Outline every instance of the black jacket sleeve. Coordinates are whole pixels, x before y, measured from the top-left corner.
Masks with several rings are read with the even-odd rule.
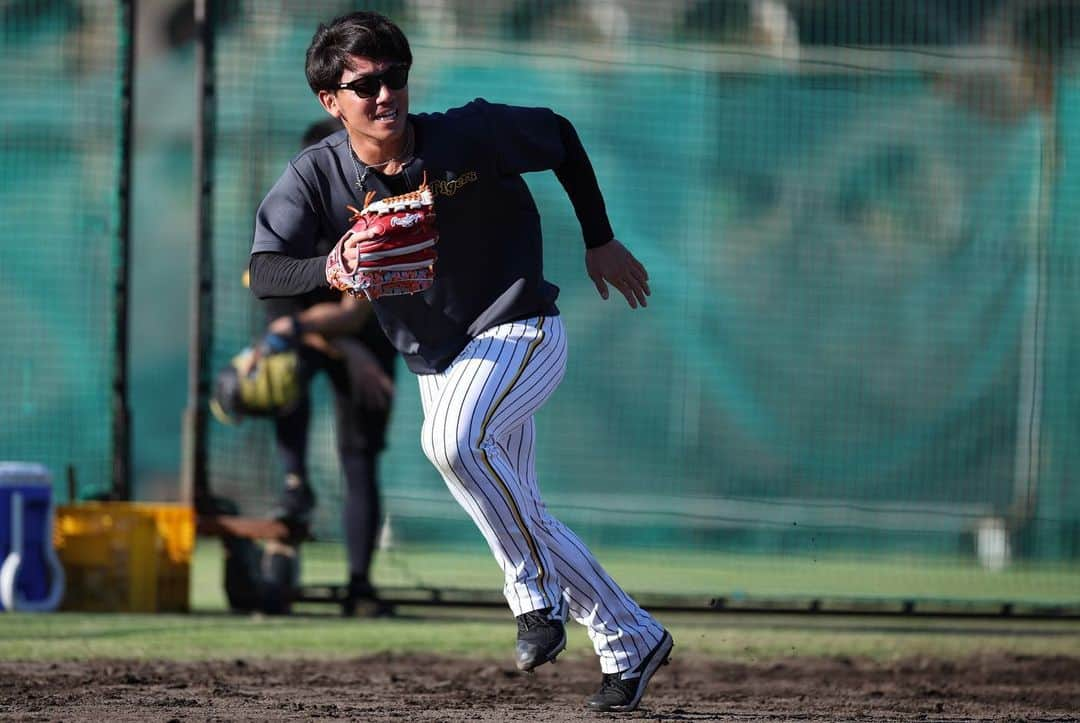
[[[251,254],[249,265],[250,290],[259,298],[297,296],[328,285],[325,276],[326,256],[301,259],[296,259],[284,254],[269,252],[261,252]]]
[[[608,218],[604,201],[591,163],[575,129],[566,118],[546,108],[530,108],[489,103],[477,98],[471,105],[483,115],[489,125],[491,141],[495,151],[498,172],[510,175],[553,169],[569,198],[581,226],[586,246],[591,249],[605,244],[614,237]]]
[[[615,237],[607,215],[606,208],[593,168],[585,150],[575,130],[569,121],[561,115],[556,115],[564,150],[564,159],[562,164],[553,170],[563,186],[572,204],[582,229],[586,247],[593,248],[603,245]]]

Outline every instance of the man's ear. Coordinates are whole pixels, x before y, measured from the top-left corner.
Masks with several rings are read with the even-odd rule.
[[[343,115],[337,100],[336,94],[327,90],[320,90],[318,93],[318,100],[326,112],[333,117],[343,121]]]

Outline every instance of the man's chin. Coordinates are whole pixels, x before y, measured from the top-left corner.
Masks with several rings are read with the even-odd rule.
[[[370,138],[379,142],[390,142],[400,138],[404,135],[405,128],[388,128],[381,126],[369,127],[366,134]]]

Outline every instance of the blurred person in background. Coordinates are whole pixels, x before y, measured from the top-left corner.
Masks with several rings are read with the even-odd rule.
[[[983,68],[967,72],[942,73],[933,79],[940,91],[971,111],[986,118],[1007,124],[1022,122],[1032,113],[1040,113],[1049,122],[1053,123],[1061,76],[1075,60],[1080,44],[1080,5],[1073,0],[1020,0],[995,6],[974,30],[974,40],[985,47],[999,49],[1000,54]]]
[[[341,512],[349,575],[344,614],[380,610],[369,574],[381,517],[378,478],[378,456],[383,450],[394,391],[393,378],[396,353],[380,328],[369,303],[326,287],[291,297],[271,298],[264,300],[268,332],[296,343],[307,368],[327,373],[334,397],[336,446],[344,481],[343,506]],[[309,529],[317,499],[308,478],[308,448],[311,413],[310,394],[303,394],[297,407],[285,415],[274,417],[276,449],[285,473],[285,485],[272,516],[284,522],[292,531]],[[330,118],[312,124],[302,136],[303,149],[342,129],[340,121]],[[326,253],[332,246],[333,239],[316,241],[316,247]]]
[[[583,231],[586,271],[604,300],[613,285],[632,309],[645,305],[650,292],[645,269],[614,236],[593,168],[572,124],[549,109],[503,106],[480,99],[442,113],[410,114],[408,81],[413,55],[399,27],[377,13],[356,12],[318,27],[307,53],[307,80],[325,111],[346,128],[309,148],[291,162],[258,209],[250,266],[252,291],[262,298],[323,292],[330,270],[321,238],[340,238],[335,254],[355,269],[359,243],[376,237],[372,229],[352,234],[348,205],[364,207],[369,193],[377,200],[417,191],[424,185],[434,193],[439,237],[434,284],[419,293],[377,297],[372,303],[383,329],[418,378],[425,416],[421,447],[482,533],[504,574],[504,595],[517,620],[516,665],[525,672],[554,659],[566,646],[565,620],[570,617],[585,627],[601,662],[602,685],[586,704],[598,712],[635,710],[650,680],[672,650],[672,636],[609,576],[579,538],[547,511],[540,494],[535,467],[535,414],[554,391],[566,370],[566,335],[555,302],[559,289],[543,278],[540,217],[522,173],[553,170],[569,196]]]

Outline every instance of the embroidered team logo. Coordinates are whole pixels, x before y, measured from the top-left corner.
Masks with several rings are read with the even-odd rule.
[[[451,197],[468,184],[478,180],[478,174],[474,171],[467,171],[454,179],[448,180],[437,180],[431,183],[432,190],[437,194]]]

